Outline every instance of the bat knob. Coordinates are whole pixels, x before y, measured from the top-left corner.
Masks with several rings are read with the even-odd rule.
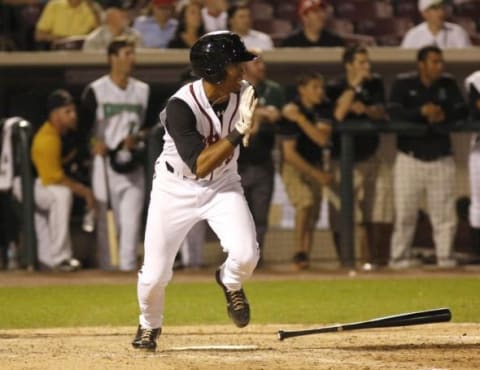
[[[278,337],[281,342],[284,338],[284,332],[283,330],[279,330],[278,333]]]

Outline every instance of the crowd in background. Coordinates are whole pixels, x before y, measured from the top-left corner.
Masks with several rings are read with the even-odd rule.
[[[276,167],[282,177],[289,199],[295,210],[295,244],[292,251],[292,263],[299,270],[309,268],[315,226],[322,197],[329,202],[332,237],[341,264],[338,212],[340,182],[339,165],[340,141],[332,128],[346,119],[370,120],[381,124],[390,119],[398,119],[430,127],[422,138],[399,134],[396,160],[393,169],[379,154],[379,135],[356,137],[354,181],[356,219],[364,233],[363,268],[367,270],[387,265],[394,269],[409,268],[418,264],[411,252],[419,206],[425,192],[428,212],[432,222],[437,266],[444,268],[456,267],[453,244],[456,222],[454,189],[455,169],[449,133],[441,128],[472,115],[478,118],[480,82],[478,74],[472,74],[466,82],[468,101],[464,99],[456,81],[444,72],[443,47],[469,47],[474,40],[459,26],[445,22],[446,8],[443,1],[423,0],[415,2],[425,21],[405,35],[401,46],[418,49],[415,73],[399,74],[390,91],[385,91],[382,76],[375,73],[366,48],[324,28],[332,7],[322,0],[299,0],[295,13],[301,26],[283,39],[274,41],[268,34],[252,29],[252,6],[258,2],[229,4],[222,0],[188,1],[153,0],[146,3],[110,3],[104,9],[96,3],[79,0],[51,0],[44,8],[35,27],[34,38],[48,48],[55,48],[68,36],[83,36],[75,43],[85,49],[107,51],[110,72],[86,86],[78,105],[67,91],[57,90],[50,95],[47,106],[48,117],[35,136],[32,146],[32,161],[38,177],[35,183],[36,223],[41,265],[44,269],[76,270],[81,265],[73,257],[68,227],[73,194],[82,198],[89,217],[94,209],[99,256],[97,267],[133,271],[137,268],[137,247],[141,237],[143,201],[146,187],[143,171],[138,165],[129,165],[149,135],[162,129],[157,124],[160,107],[152,106],[148,84],[131,77],[136,47],[188,48],[207,31],[229,29],[239,34],[248,48],[259,56],[245,65],[245,78],[256,88],[259,98],[250,145],[242,148],[238,166],[247,200],[255,221],[259,246],[263,250]],[[284,87],[269,79],[260,51],[277,46],[344,46],[342,75],[327,79],[320,74],[299,74],[294,97],[287,97]],[[181,251],[184,267],[201,267],[206,225],[199,222],[187,237]],[[104,215],[109,207],[113,208],[117,221],[120,254],[118,261],[111,261]],[[81,151],[92,177],[76,179],[63,169]],[[472,198],[471,216],[474,240],[473,251],[480,257],[479,199]],[[88,22],[63,21],[73,3],[80,8]],[[471,173],[477,174],[476,148],[479,141],[474,139],[470,168]],[[75,26],[84,27],[83,33],[66,34],[64,29]],[[77,134],[73,152],[67,133],[76,128]],[[16,236],[2,233],[4,250]],[[189,72],[179,78],[183,84],[196,78]],[[279,163],[274,163],[275,142],[281,154]],[[472,176],[472,190],[478,187],[478,176]],[[60,17],[62,22],[56,23],[55,16],[64,11]],[[93,231],[88,224],[85,231]]]
[[[139,47],[164,49],[169,48],[188,48],[205,32],[228,29],[240,35],[248,48],[257,47],[264,50],[275,47],[342,46],[346,44],[359,43],[369,46],[398,46],[416,48],[426,37],[434,39],[438,46],[460,48],[480,44],[480,4],[474,0],[449,0],[445,1],[385,0],[374,1],[358,0],[335,1],[319,0],[286,1],[266,0],[235,1],[231,0],[18,0],[4,0],[0,5],[2,12],[0,23],[0,51],[68,49],[103,50],[112,37],[122,35],[134,36]],[[320,11],[311,12],[312,8]]]

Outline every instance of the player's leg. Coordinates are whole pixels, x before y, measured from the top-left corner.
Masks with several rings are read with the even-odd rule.
[[[417,219],[419,204],[424,187],[423,182],[422,165],[420,161],[400,152],[397,155],[393,173],[394,189],[394,198],[395,220],[391,244],[390,265],[393,268],[398,268],[409,267],[410,261],[411,246],[413,239]]]
[[[137,294],[140,309],[139,328],[137,335],[132,343],[135,348],[146,349],[154,349],[156,345],[156,338],[163,323],[165,289],[172,276],[173,262],[183,240],[190,229],[199,219],[196,215],[196,194],[179,179],[174,178],[170,175],[160,173],[153,183],[147,218],[144,245],[144,263],[138,274]]]
[[[119,208],[120,233],[119,237],[120,263],[119,268],[123,271],[132,271],[137,269],[137,248],[139,241],[139,236],[141,225],[141,220],[144,202],[144,182],[143,177],[136,179],[135,183],[124,189],[119,200],[118,208]]]
[[[453,240],[456,228],[455,197],[455,165],[452,157],[446,157],[432,163],[429,172],[429,182],[427,186],[427,200],[430,218],[432,223],[433,237],[435,244],[437,259],[437,265],[440,267],[453,267],[457,264],[452,255]]]
[[[67,187],[54,185],[44,186],[38,181],[35,182],[35,203],[38,210],[35,217],[36,221],[36,231],[39,241],[39,258],[40,262],[50,267],[54,267],[58,266],[67,270],[72,270],[80,266],[68,266],[72,260],[72,249],[69,229],[70,225],[70,216],[73,197],[71,191]],[[78,261],[74,261],[76,265]]]
[[[255,176],[250,199],[248,203],[255,223],[258,243],[259,243],[260,251],[262,251],[264,240],[268,225],[268,217],[273,191],[274,167],[269,165],[257,166],[253,167],[253,173]]]
[[[251,276],[259,259],[259,252],[254,223],[239,182],[216,191],[212,198],[202,207],[203,215],[219,238],[222,247],[228,254],[226,261],[216,272],[217,283],[222,287],[227,301],[227,312],[235,324],[239,327],[244,327],[249,323],[250,317],[249,304],[242,288],[243,282]]]
[[[470,190],[471,201],[469,211],[469,221],[472,228],[472,237],[473,241],[472,243],[473,251],[478,258],[480,255],[480,143],[475,143],[475,146],[473,147],[469,157],[469,168]]]

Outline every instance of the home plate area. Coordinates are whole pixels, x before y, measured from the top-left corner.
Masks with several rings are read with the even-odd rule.
[[[445,369],[478,369],[480,362],[480,324],[439,323],[430,325],[362,330],[305,336],[279,341],[277,334],[278,329],[295,330],[310,328],[304,325],[250,325],[242,330],[229,325],[165,326],[156,352],[146,352],[133,349],[130,344],[136,327],[64,328],[50,329],[0,330],[0,369],[165,369],[213,369],[217,370],[276,369]]]

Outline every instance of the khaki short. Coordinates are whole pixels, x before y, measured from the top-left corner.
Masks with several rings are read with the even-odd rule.
[[[293,166],[287,163],[283,163],[281,173],[285,188],[291,204],[296,209],[312,208],[312,218],[311,222],[315,223],[317,221],[319,213],[321,201],[321,192],[322,194],[321,186],[313,180],[303,175]]]

